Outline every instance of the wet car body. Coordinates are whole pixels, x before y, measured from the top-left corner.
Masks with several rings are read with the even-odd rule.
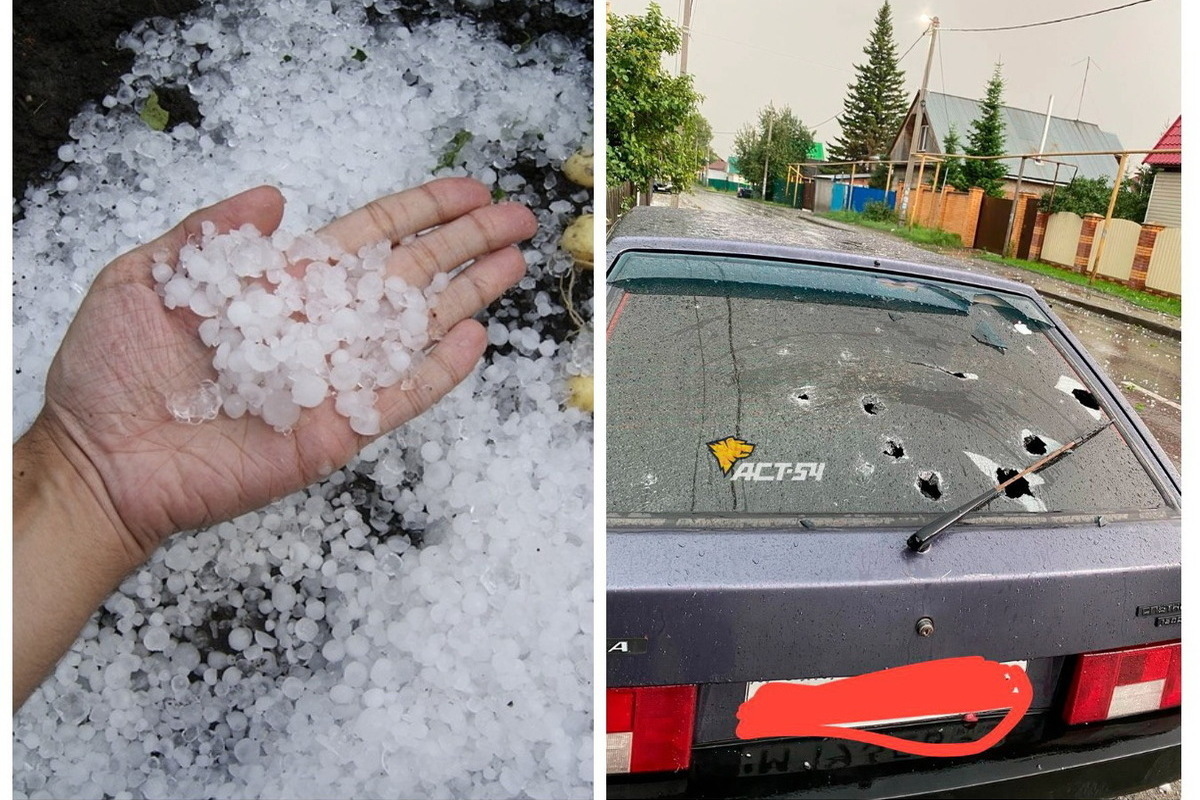
[[[608,502],[609,796],[1025,796],[1098,797],[1159,785],[1180,775],[1179,705],[1085,722],[1069,721],[1089,655],[1179,640],[1180,482],[1175,469],[1117,390],[1034,291],[1020,284],[933,267],[769,244],[698,238],[695,224],[669,209],[640,210],[609,242]],[[763,683],[844,678],[968,657],[1021,666],[1031,686],[1030,707],[999,744],[973,755],[932,757],[833,736],[738,737],[739,718]],[[944,681],[918,679],[897,687],[854,726],[901,739],[940,744],[978,740],[1007,717],[991,705],[933,714],[895,712],[938,695]],[[940,534],[923,554],[906,546],[913,531],[1109,420],[1113,424],[1062,460]],[[656,712],[675,715],[688,752],[664,768],[637,770],[637,722],[621,725],[643,698],[675,697]],[[729,438],[739,447],[727,472],[715,457]],[[1154,688],[1178,692],[1178,677]]]

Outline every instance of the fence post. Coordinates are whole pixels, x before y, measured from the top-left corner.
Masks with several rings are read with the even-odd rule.
[[[1136,248],[1129,283],[1132,288],[1139,289],[1144,289],[1155,242],[1159,233],[1164,230],[1165,226],[1154,224],[1147,224],[1142,226]]]
[[[1089,273],[1089,263],[1096,230],[1098,223],[1104,219],[1102,215],[1094,213],[1084,214],[1074,264],[1075,269],[1085,274]]]
[[[1006,244],[1006,252],[1015,258],[1019,248],[1019,243],[1024,230],[1025,213],[1029,203],[1036,203],[1040,198],[1036,193],[1028,192],[1019,192],[1014,197],[1013,202],[1014,208],[1010,228],[1010,238]]]
[[[1038,211],[1036,216],[1033,236],[1030,247],[1029,258],[1030,261],[1039,261],[1044,240],[1049,216],[1049,212],[1043,211]]]
[[[965,214],[962,240],[965,247],[973,247],[984,194],[983,190],[979,187],[971,187],[968,192],[967,207]]]

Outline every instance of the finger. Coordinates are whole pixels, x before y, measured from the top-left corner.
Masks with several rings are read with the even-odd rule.
[[[471,319],[466,319],[453,326],[422,362],[412,377],[411,389],[403,389],[401,384],[379,390],[376,405],[381,415],[382,430],[388,431],[416,417],[429,408],[465,378],[475,366],[483,354],[487,341],[486,333],[482,325]]]
[[[363,246],[385,240],[397,244],[405,237],[450,221],[491,202],[490,192],[481,182],[465,178],[447,178],[432,181],[421,186],[377,199],[325,226],[320,232],[333,238],[348,252],[355,253]]]
[[[172,261],[190,237],[200,237],[203,222],[212,222],[218,231],[223,233],[248,223],[253,225],[263,234],[272,234],[281,222],[285,201],[279,190],[270,186],[259,186],[228,198],[208,207],[193,212],[168,232],[130,252],[113,263],[114,278],[149,280],[149,269],[156,257],[165,254]]]
[[[534,235],[537,228],[536,218],[526,207],[515,203],[504,203],[474,210],[436,229],[394,249],[388,264],[389,274],[402,276],[406,281],[421,287],[427,286],[436,274],[450,270],[485,254],[500,250]]]
[[[438,295],[436,306],[430,311],[429,334],[435,340],[445,335],[446,331],[464,319],[472,316],[488,306],[525,275],[527,266],[520,250],[515,247],[508,247],[483,257],[454,277],[444,291]]]

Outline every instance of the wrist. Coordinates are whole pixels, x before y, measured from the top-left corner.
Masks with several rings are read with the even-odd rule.
[[[115,587],[125,575],[144,561],[150,554],[138,546],[115,510],[100,475],[86,455],[65,432],[59,431],[52,419],[43,414],[15,444],[13,451],[14,545],[19,546],[35,540],[53,540],[63,548],[63,559],[81,558],[91,565],[88,571],[93,581],[101,580]]]
[[[13,447],[13,688],[14,712],[23,703],[71,645],[90,616],[130,570],[144,559],[127,538],[102,492],[103,485],[97,472],[89,475],[78,460],[83,454],[63,450],[73,445],[59,441],[47,428],[53,424],[42,417]]]

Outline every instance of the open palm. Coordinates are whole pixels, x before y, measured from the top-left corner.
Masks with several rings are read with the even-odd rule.
[[[208,525],[258,507],[306,485],[345,463],[371,438],[357,435],[333,408],[333,399],[303,412],[291,435],[282,435],[256,417],[218,418],[196,425],[176,421],[166,402],[174,392],[193,392],[202,381],[215,379],[211,352],[198,338],[199,318],[185,310],[166,310],[150,274],[155,255],[167,252],[172,263],[188,237],[199,237],[201,222],[212,221],[221,233],[249,222],[265,234],[274,231],[282,217],[283,197],[271,187],[259,187],[197,212],[162,237],[115,260],[101,272],[79,310],[49,371],[44,409],[36,423],[93,486],[132,560],[141,561],[171,532]],[[387,271],[418,287],[427,286],[435,275],[476,259],[450,282],[430,316],[431,334],[438,342],[408,383],[378,390],[377,406],[386,432],[423,412],[469,373],[487,345],[483,327],[471,317],[524,275],[525,262],[513,244],[532,235],[537,225],[531,212],[516,204],[492,205],[486,187],[469,179],[445,179],[380,199],[333,222],[323,230],[349,252],[387,238],[393,245]]]

